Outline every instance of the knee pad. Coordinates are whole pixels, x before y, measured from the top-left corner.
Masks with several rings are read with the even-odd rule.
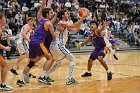
[[[35,64],[36,63],[32,61],[31,60],[27,66],[30,68],[32,68]]]

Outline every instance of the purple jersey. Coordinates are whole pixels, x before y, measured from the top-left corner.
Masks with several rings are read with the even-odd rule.
[[[52,36],[50,32],[51,31],[46,31],[44,27],[44,25],[47,20],[41,19],[38,21],[38,24],[36,30],[35,29],[34,34],[31,38],[30,44],[31,43],[37,44],[44,43],[44,41],[46,41],[49,43],[52,41]],[[45,39],[46,39],[47,40],[45,40]]]
[[[104,40],[104,37],[102,36],[97,36],[95,32],[94,33],[90,35],[92,39],[93,45],[95,48],[102,48],[106,46],[106,44]]]

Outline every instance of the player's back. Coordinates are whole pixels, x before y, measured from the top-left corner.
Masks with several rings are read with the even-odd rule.
[[[46,22],[48,21],[44,19],[40,19],[38,22],[38,24],[36,30],[35,29],[34,34],[31,38],[30,44],[31,43],[37,44],[44,43],[45,39],[51,37],[50,32],[51,31],[46,31],[44,27],[45,22]]]

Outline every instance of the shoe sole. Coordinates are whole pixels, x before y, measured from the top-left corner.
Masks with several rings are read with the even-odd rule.
[[[91,77],[93,75],[89,76],[82,76],[81,74],[81,77]]]
[[[41,80],[38,80],[38,82],[49,85],[51,85],[51,83],[49,82],[45,82]]]
[[[10,91],[14,89],[0,89],[0,90],[5,91]]]
[[[71,84],[66,83],[66,85],[75,85],[80,83],[77,82],[75,83],[69,83]]]
[[[27,85],[18,83],[16,84],[20,87],[23,87]]]

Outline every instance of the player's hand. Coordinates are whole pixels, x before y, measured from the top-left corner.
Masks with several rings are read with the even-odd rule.
[[[52,2],[52,0],[48,0],[47,5],[48,8],[51,8]]]
[[[4,48],[6,51],[10,51],[11,49],[11,47],[7,46]]]
[[[46,6],[46,0],[42,0],[42,6]]]
[[[77,48],[80,48],[82,43],[83,42],[79,42],[77,45]]]

